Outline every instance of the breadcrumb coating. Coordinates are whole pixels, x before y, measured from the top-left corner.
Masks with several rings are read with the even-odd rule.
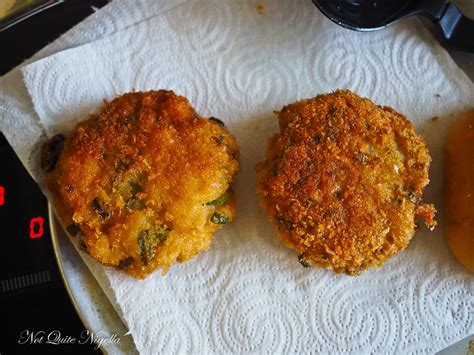
[[[239,151],[235,140],[219,119],[199,117],[186,98],[176,95],[171,91],[160,90],[125,94],[105,103],[99,113],[78,124],[73,133],[65,141],[58,135],[43,147],[42,165],[47,174],[47,185],[53,193],[57,210],[69,233],[79,237],[88,253],[102,264],[117,267],[137,278],[143,278],[160,268],[165,274],[173,263],[186,261],[210,246],[213,233],[235,217],[235,203],[231,184],[239,168]]]
[[[349,91],[339,91],[290,104],[277,113],[281,132],[269,139],[266,160],[257,165],[257,191],[260,197],[262,207],[268,210],[271,219],[278,227],[279,234],[287,246],[296,250],[303,267],[319,266],[350,275],[357,275],[371,267],[378,267],[389,258],[404,249],[414,235],[417,217],[421,217],[430,228],[436,226],[434,206],[421,203],[423,191],[429,181],[428,172],[431,159],[423,139],[415,133],[413,126],[405,117],[388,107],[381,107]]]

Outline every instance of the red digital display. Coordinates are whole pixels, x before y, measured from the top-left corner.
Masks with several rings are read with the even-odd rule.
[[[30,220],[30,238],[33,239],[42,237],[43,235],[44,230],[43,225],[44,225],[44,221],[42,217],[35,217]]]
[[[0,185],[0,206],[3,206],[5,201],[4,198],[5,189],[4,187]]]

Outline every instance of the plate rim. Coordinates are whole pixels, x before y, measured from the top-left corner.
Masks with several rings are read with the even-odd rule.
[[[76,293],[70,283],[69,278],[66,274],[63,255],[59,239],[61,232],[65,234],[66,233],[58,230],[62,228],[58,218],[55,213],[52,206],[48,201],[48,220],[50,227],[51,242],[53,247],[53,250],[63,284],[76,313],[78,315],[86,330],[93,334],[97,334],[88,317],[81,311],[80,302]],[[128,331],[128,328],[118,314],[96,278],[82,259],[80,255],[76,255],[81,263],[85,273],[95,282],[99,293],[105,298],[104,302],[108,302],[109,305],[115,313],[122,326]],[[106,342],[100,344],[94,340],[94,342],[104,355],[113,354],[117,353],[116,348]],[[102,318],[100,322],[104,324],[104,328],[114,329],[113,324],[107,324],[106,320]],[[126,333],[131,339],[131,344],[136,353],[138,353],[132,337],[127,333]],[[99,303],[88,293],[90,302],[96,305]],[[66,243],[71,243],[70,247],[75,249],[71,240],[66,241]],[[129,349],[125,349],[122,353],[127,353]]]

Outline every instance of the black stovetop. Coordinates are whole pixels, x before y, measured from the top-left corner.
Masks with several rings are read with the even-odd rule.
[[[62,281],[53,251],[48,221],[47,201],[20,162],[2,134],[0,132],[0,233],[2,244],[0,251],[0,354],[65,354],[100,354],[100,350],[94,350],[95,344],[48,344],[48,335],[53,342],[62,343],[61,339],[72,338],[80,339],[82,333],[85,329],[74,309]],[[0,75],[4,74],[93,12],[92,6],[100,7],[106,4],[108,0],[66,0],[65,2],[30,18],[0,33],[0,41],[2,52],[0,59]]]

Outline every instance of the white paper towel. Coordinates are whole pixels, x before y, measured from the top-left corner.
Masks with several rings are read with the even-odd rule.
[[[441,224],[436,233],[420,230],[406,251],[395,257],[377,271],[370,271],[355,279],[327,271],[301,269],[294,253],[284,248],[264,213],[259,210],[255,189],[254,164],[263,158],[267,138],[276,130],[276,122],[271,112],[294,100],[339,88],[349,88],[382,104],[391,105],[410,117],[427,141],[433,157],[432,179],[427,198],[441,206],[441,146],[446,128],[459,112],[473,103],[473,85],[417,21],[409,20],[383,31],[367,34],[353,33],[338,27],[321,16],[309,1],[266,0],[262,16],[256,10],[257,2],[215,1],[204,0],[188,4],[93,43],[58,53],[23,68],[25,82],[42,125],[48,134],[71,129],[74,124],[100,105],[104,97],[110,98],[124,91],[168,88],[188,97],[200,113],[222,118],[236,136],[241,147],[242,168],[237,187],[239,200],[237,221],[217,235],[210,250],[186,264],[173,267],[166,277],[156,274],[141,282],[114,270],[105,270],[139,351],[145,353],[173,351],[229,353],[234,352],[433,352],[474,332],[474,277],[463,269],[452,257],[444,241]],[[435,115],[441,117],[435,124],[429,119]]]

